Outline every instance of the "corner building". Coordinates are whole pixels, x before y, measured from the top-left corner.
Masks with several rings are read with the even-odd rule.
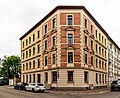
[[[20,38],[21,44],[21,53],[22,63],[21,76],[21,80],[28,83],[37,82],[45,84],[47,88],[52,87],[50,88],[65,89],[75,89],[87,88],[91,86],[97,87],[100,86],[106,86],[107,84],[107,49],[106,45],[107,41],[107,33],[87,10],[84,6],[58,6],[55,8],[40,21],[26,33]]]

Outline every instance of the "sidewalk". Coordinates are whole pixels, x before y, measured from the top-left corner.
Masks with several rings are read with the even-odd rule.
[[[48,92],[52,94],[70,94],[75,95],[73,94],[77,95],[79,94],[80,95],[85,95],[89,94],[87,95],[92,94],[101,94],[105,93],[110,92],[110,88],[106,87],[102,88],[96,88],[92,90],[88,90],[76,91],[64,91],[50,90],[46,90],[46,92]]]

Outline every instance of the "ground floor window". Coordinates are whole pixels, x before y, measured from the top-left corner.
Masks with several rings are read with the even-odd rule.
[[[73,81],[73,71],[68,71],[68,82],[71,81]]]
[[[31,75],[29,75],[29,83],[31,83]]]
[[[96,73],[96,83],[98,83],[98,73]]]
[[[37,74],[37,82],[40,83],[40,74]]]
[[[101,74],[99,74],[99,83],[101,83]]]
[[[105,77],[105,84],[107,80],[106,74]]]
[[[25,82],[25,76],[23,74],[23,82]]]
[[[52,82],[56,82],[57,80],[57,71],[53,72],[52,73]]]
[[[33,74],[33,84],[35,81],[35,74]]]
[[[104,85],[104,74],[102,74],[102,81]]]
[[[86,71],[84,71],[84,82],[87,83],[88,83],[88,72]]]
[[[45,83],[49,82],[48,81],[48,73],[46,71],[45,76]]]
[[[26,75],[26,84],[28,81],[28,75]]]

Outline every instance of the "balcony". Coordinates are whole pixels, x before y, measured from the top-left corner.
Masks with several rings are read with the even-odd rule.
[[[89,48],[88,50],[88,46],[86,46],[83,48],[85,49],[83,50],[88,52]]]
[[[84,30],[82,31],[88,35],[88,29],[86,29]]]
[[[55,28],[53,29],[52,29],[50,33],[51,35],[57,32],[57,29]]]
[[[90,36],[93,40],[95,38],[94,35],[95,34],[91,34]]]
[[[92,50],[91,48],[90,53],[94,55],[95,53],[93,49]]]
[[[48,52],[48,50],[46,49],[44,49],[43,54],[47,54]]]
[[[55,45],[51,47],[51,51],[56,51],[57,50],[57,46]]]
[[[47,38],[49,35],[48,34],[44,34],[43,39]]]

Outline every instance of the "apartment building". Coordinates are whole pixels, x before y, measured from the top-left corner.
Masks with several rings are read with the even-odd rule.
[[[84,88],[92,86],[96,87],[99,86],[106,86],[107,84],[107,77],[108,65],[107,60],[108,56],[107,53],[108,53],[107,49],[108,35],[106,32],[90,13],[88,11],[84,6],[58,6],[55,8],[40,21],[26,33],[20,38],[21,44],[21,56],[22,60],[21,77],[21,81],[29,83],[33,82],[37,82],[42,83],[53,88],[61,89],[68,88],[74,88],[79,89]]]
[[[120,79],[120,49],[116,43],[110,38],[109,37],[108,44],[108,81],[109,85],[112,81],[119,79]]]

